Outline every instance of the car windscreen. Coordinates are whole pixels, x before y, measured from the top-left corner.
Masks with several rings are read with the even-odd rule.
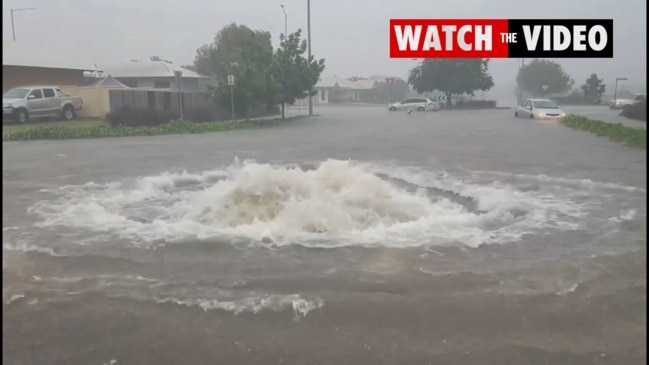
[[[26,89],[19,88],[15,89],[12,89],[3,94],[3,98],[25,98],[30,91],[30,89]]]
[[[534,106],[535,108],[544,109],[558,109],[559,107],[557,104],[551,101],[547,100],[542,100],[538,101],[534,101]]]

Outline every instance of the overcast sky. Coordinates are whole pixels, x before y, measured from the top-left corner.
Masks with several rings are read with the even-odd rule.
[[[191,64],[197,48],[211,41],[218,30],[233,22],[272,32],[275,47],[278,36],[284,29],[284,17],[280,4],[284,4],[288,17],[288,32],[302,28],[306,35],[307,15],[306,0],[103,0],[3,0],[3,39],[11,40],[10,8],[33,7],[37,10],[14,13],[17,41],[40,47],[54,48],[75,57],[88,59],[98,64],[143,59],[155,54],[179,64]],[[325,76],[368,76],[372,74],[406,76],[408,69],[416,63],[411,60],[391,60],[388,55],[388,23],[390,18],[614,18],[614,59],[558,60],[579,86],[590,73],[596,73],[608,83],[617,76],[629,77],[629,84],[644,88],[646,75],[646,0],[547,0],[541,1],[495,0],[428,1],[422,0],[375,1],[311,0],[312,53],[326,59]],[[510,90],[514,82],[519,59],[500,59],[492,61],[490,68],[498,90]]]

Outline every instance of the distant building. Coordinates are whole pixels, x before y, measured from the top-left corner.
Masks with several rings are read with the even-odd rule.
[[[215,85],[215,80],[210,77],[201,75],[195,72],[164,61],[138,61],[113,64],[102,64],[100,65],[104,75],[110,75],[125,85],[132,88],[145,88],[178,91],[179,89],[175,78],[174,71],[181,71],[182,84],[180,89],[184,92],[203,92],[207,91],[209,85]]]
[[[321,77],[315,87],[317,93],[313,98],[313,105],[346,102],[361,102],[366,98],[366,94],[377,87],[377,81],[364,79],[362,80],[353,81],[335,76],[331,77]],[[295,102],[298,105],[303,105],[309,102],[307,98]]]
[[[12,88],[23,86],[37,85],[74,86],[81,86],[85,84],[84,71],[98,71],[97,66],[91,62],[60,54],[47,49],[26,46],[22,43],[3,41],[3,93]]]

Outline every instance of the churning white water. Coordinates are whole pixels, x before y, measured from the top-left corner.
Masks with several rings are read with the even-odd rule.
[[[42,226],[61,226],[114,235],[137,244],[157,242],[183,242],[193,240],[243,240],[259,244],[281,246],[295,244],[313,247],[337,247],[351,245],[406,247],[410,246],[460,244],[475,247],[481,244],[501,243],[519,240],[524,234],[537,234],[552,230],[567,230],[580,229],[591,211],[598,209],[597,201],[580,198],[577,188],[542,188],[543,179],[536,180],[537,188],[522,188],[495,181],[478,181],[414,167],[402,167],[386,164],[328,160],[308,168],[289,165],[275,165],[236,160],[231,166],[200,173],[167,173],[105,184],[92,183],[47,190],[59,196],[38,203],[30,210],[42,217]]]

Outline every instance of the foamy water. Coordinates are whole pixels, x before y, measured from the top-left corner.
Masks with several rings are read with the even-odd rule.
[[[474,247],[481,245],[519,241],[525,234],[542,234],[553,231],[580,230],[595,219],[608,222],[629,216],[627,211],[620,210],[609,217],[599,217],[608,189],[614,192],[638,190],[627,186],[544,176],[509,175],[509,183],[498,180],[504,173],[473,172],[459,176],[443,171],[432,171],[421,168],[379,163],[328,160],[311,166],[275,165],[236,160],[230,166],[197,173],[168,173],[103,184],[92,183],[47,190],[53,197],[35,204],[29,211],[42,217],[40,226],[45,228],[66,227],[81,231],[108,234],[140,245],[158,242],[179,243],[190,241],[240,241],[269,246],[285,246],[297,244],[309,247],[339,247],[353,245],[403,247],[458,244]],[[513,185],[514,179],[523,183]]]

